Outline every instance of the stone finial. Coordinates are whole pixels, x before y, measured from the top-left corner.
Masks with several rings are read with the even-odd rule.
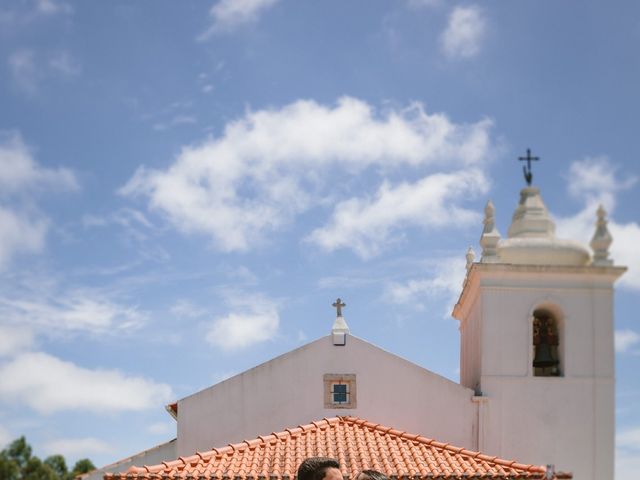
[[[466,261],[466,274],[464,280],[463,278],[462,287],[464,288],[467,282],[469,273],[471,269],[473,263],[475,259],[475,253],[472,247],[470,245],[465,255]]]
[[[495,208],[489,199],[485,208],[485,217],[483,222],[484,226],[482,235],[480,239],[480,244],[482,247],[482,253],[481,262],[486,263],[493,263],[498,261],[497,252],[497,246],[500,239],[500,234],[497,229],[495,223]]]
[[[466,270],[468,273],[475,259],[475,253],[472,247],[470,246],[467,251],[466,256]]]
[[[594,252],[592,264],[598,266],[605,266],[613,264],[613,260],[609,259],[609,248],[613,240],[607,226],[606,212],[602,205],[600,205],[597,210],[597,214],[596,229],[590,243],[590,245]]]
[[[526,187],[521,190],[519,204],[512,217],[512,222],[508,230],[507,236],[510,238],[545,238],[549,239],[555,237],[555,225],[541,197],[538,187]]]

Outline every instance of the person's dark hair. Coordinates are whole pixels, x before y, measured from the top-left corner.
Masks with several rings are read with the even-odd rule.
[[[355,478],[358,480],[390,480],[384,473],[374,470],[365,470],[361,471],[359,475]]]
[[[322,480],[324,477],[327,469],[332,468],[341,469],[338,461],[332,458],[324,457],[311,457],[304,460],[300,465],[297,472],[297,480]]]

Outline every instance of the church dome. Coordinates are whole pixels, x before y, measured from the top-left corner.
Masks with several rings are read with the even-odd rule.
[[[538,188],[529,186],[521,190],[519,204],[513,215],[507,238],[497,241],[497,255],[500,263],[539,265],[564,265],[581,266],[590,264],[590,250],[584,245],[575,241],[559,239],[555,237],[555,225],[542,199]]]

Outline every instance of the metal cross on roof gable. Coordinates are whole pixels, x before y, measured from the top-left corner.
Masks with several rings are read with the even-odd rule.
[[[527,147],[527,152],[525,157],[519,157],[519,161],[526,161],[528,165],[524,166],[523,164],[523,170],[524,176],[528,186],[531,186],[532,180],[531,161],[537,161],[541,159],[535,156],[531,156],[531,150]]]
[[[342,315],[342,308],[346,306],[346,304],[342,302],[340,298],[337,298],[336,302],[335,302],[331,305],[336,308],[337,313],[337,317],[341,317]]]

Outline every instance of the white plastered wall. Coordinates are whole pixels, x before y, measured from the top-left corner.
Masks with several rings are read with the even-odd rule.
[[[169,441],[115,462],[87,473],[79,477],[80,480],[103,480],[105,474],[110,473],[125,472],[133,466],[140,467],[147,465],[153,465],[177,458],[177,442],[175,438]]]
[[[469,309],[457,307],[463,324],[467,321],[481,323],[474,328],[481,333],[480,365],[464,365],[462,371],[481,372],[480,383],[482,392],[487,398],[483,405],[480,428],[483,433],[479,448],[485,453],[535,464],[553,464],[559,469],[573,472],[574,478],[582,480],[613,479],[614,385],[613,315],[612,309],[613,282],[620,273],[613,270],[585,267],[577,269],[495,265],[479,267],[469,280],[467,297],[461,297],[462,303],[469,302]],[[560,318],[561,377],[533,377],[532,313],[538,307],[549,308]],[[471,361],[478,357],[461,355]]]
[[[179,401],[178,406],[178,455],[187,455],[281,430],[327,417],[343,415],[353,415],[398,429],[422,435],[467,448],[476,448],[476,433],[477,406],[472,401],[473,391],[370,344],[353,336],[348,336],[346,346],[334,346],[327,336]],[[356,374],[357,388],[357,409],[324,409],[324,377],[325,373]]]

